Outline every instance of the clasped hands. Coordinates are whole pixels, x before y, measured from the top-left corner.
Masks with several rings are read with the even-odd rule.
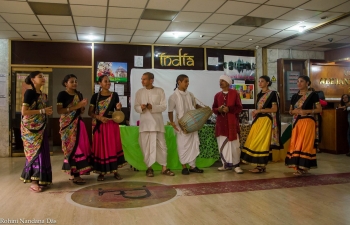
[[[146,108],[150,110],[152,109],[152,105],[149,103],[145,104],[142,104],[141,107],[142,111],[146,109]]]
[[[229,108],[227,106],[223,105],[219,107],[218,110],[220,113],[228,113],[229,112]]]
[[[305,110],[302,110],[301,108],[297,108],[293,109],[290,113],[292,115],[299,115],[304,116],[308,114],[306,112],[305,114]]]

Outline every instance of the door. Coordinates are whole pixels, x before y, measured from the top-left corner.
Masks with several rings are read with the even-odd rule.
[[[20,124],[21,126],[21,109],[23,101],[23,97],[26,90],[31,87],[24,82],[25,78],[33,71],[41,71],[45,77],[46,83],[42,88],[42,92],[46,94],[47,98],[47,105],[52,105],[52,95],[51,91],[52,87],[51,82],[52,68],[25,68],[18,67],[12,68],[11,83],[11,100],[9,112],[10,112],[10,117],[11,136],[10,134],[11,142],[11,156],[24,156],[23,147],[23,143],[21,137]],[[47,127],[49,137],[50,149],[50,153],[52,153],[52,132],[49,120],[48,122]]]

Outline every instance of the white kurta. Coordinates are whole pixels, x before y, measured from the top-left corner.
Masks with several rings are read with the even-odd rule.
[[[163,88],[154,87],[151,89],[142,88],[136,92],[134,108],[136,112],[140,113],[139,139],[139,143],[143,153],[144,157],[144,161],[149,168],[157,161],[161,165],[166,166],[167,153],[167,149],[165,140],[164,135],[165,131],[162,113],[167,108],[165,94]],[[147,103],[152,104],[152,110],[147,109],[143,110],[141,109],[141,105]]]
[[[219,136],[217,137],[217,141],[220,153],[221,160],[224,167],[227,168],[235,166],[240,163],[240,158],[241,152],[239,138],[237,134],[237,139],[232,141],[227,141],[227,142],[223,148],[222,146],[227,137],[223,136]]]
[[[183,133],[178,123],[178,119],[182,117],[187,111],[195,109],[196,103],[193,94],[187,91],[186,92],[180,91],[177,88],[174,93],[169,97],[168,106],[168,112],[172,112],[175,111],[174,117],[176,126],[178,127],[179,131],[175,131],[177,134],[177,146],[179,157],[181,164],[191,164],[193,167],[193,163],[199,154],[199,147],[200,141],[199,143],[198,131],[187,134]]]

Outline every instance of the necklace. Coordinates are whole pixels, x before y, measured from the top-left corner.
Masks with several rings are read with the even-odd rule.
[[[221,92],[223,93],[224,103],[225,106],[226,104],[226,99],[228,95],[228,93]]]
[[[226,99],[228,95],[228,93],[221,92],[223,93],[223,96],[224,102],[222,106],[219,107],[223,108],[225,105],[226,107]],[[226,115],[226,113],[225,112],[221,112],[221,114],[224,118]]]

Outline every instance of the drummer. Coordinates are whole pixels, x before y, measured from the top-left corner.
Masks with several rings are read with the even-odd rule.
[[[190,92],[186,91],[189,85],[189,79],[187,75],[182,74],[177,77],[176,82],[175,92],[170,96],[168,103],[168,114],[170,122],[174,129],[177,134],[177,145],[178,149],[179,159],[182,165],[182,175],[189,175],[190,172],[197,173],[203,173],[203,170],[199,169],[196,165],[196,158],[199,154],[199,143],[198,131],[186,134],[182,131],[178,124],[178,119],[181,118],[186,112],[202,107],[197,104],[196,103],[194,95]],[[173,110],[177,111],[176,112],[175,121],[174,119]],[[189,164],[189,170],[186,165],[186,164]]]
[[[169,176],[174,176],[175,174],[166,167],[167,163],[167,148],[164,135],[165,131],[162,113],[167,108],[165,94],[163,89],[158,87],[153,87],[154,78],[154,74],[146,71],[141,78],[141,81],[144,88],[139,89],[136,93],[134,108],[136,112],[140,113],[139,142],[144,157],[144,161],[148,168],[146,172],[146,177],[153,177],[154,173],[152,166],[156,161],[162,166],[162,170],[161,174]]]

